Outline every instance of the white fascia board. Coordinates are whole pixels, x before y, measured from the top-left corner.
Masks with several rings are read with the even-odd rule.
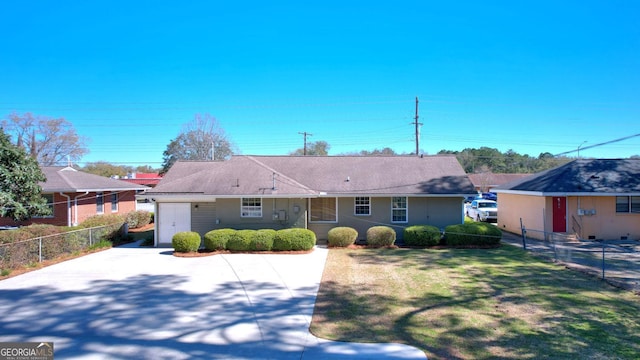
[[[605,193],[583,192],[550,192],[530,191],[508,190],[496,190],[495,192],[498,194],[504,193],[505,194],[523,195],[532,196],[557,197],[600,197],[623,196],[640,196],[640,193],[622,193],[618,192],[612,193]]]
[[[381,197],[413,197],[411,198],[420,197],[432,197],[440,198],[461,197],[463,198],[469,196],[475,195],[478,193],[452,194],[419,194],[397,193],[390,193],[386,194],[374,193],[366,193],[342,193],[334,194],[330,193],[321,195],[316,197]]]
[[[158,194],[141,194],[136,196],[136,198],[144,199],[148,199],[157,202],[170,202],[174,203],[179,202],[215,202],[218,197],[216,196],[205,195],[199,194],[200,195],[190,194],[178,194],[174,195]]]

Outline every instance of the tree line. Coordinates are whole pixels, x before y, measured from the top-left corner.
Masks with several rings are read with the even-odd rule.
[[[548,152],[540,153],[538,157],[534,157],[526,154],[520,154],[510,149],[502,154],[498,149],[487,147],[482,147],[478,149],[474,148],[467,148],[461,151],[443,150],[439,151],[438,154],[448,154],[455,155],[465,172],[470,174],[490,172],[497,173],[534,173],[556,167],[575,159],[571,157],[557,157]]]

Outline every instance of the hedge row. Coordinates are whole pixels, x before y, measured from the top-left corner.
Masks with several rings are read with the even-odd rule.
[[[440,245],[457,246],[490,246],[499,244],[502,236],[502,231],[493,225],[485,223],[467,223],[463,224],[446,226],[444,236],[437,227],[430,225],[416,225],[405,228],[403,232],[404,244],[408,246],[423,247]],[[367,229],[367,244],[372,247],[380,247],[393,245],[396,239],[396,233],[391,227],[385,226],[375,226]],[[348,227],[337,227],[330,230],[328,234],[328,243],[330,247],[346,247],[355,243],[358,234],[355,229]]]
[[[440,230],[436,227],[431,225],[416,225],[405,228],[403,234],[404,239],[404,243],[408,246],[432,246],[439,245],[442,237]]]
[[[490,246],[499,244],[502,236],[502,231],[495,226],[487,223],[473,222],[475,223],[468,223],[445,226],[444,236],[442,236],[439,229],[434,226],[426,225],[419,225],[407,227],[404,231],[404,240],[406,245],[411,246],[434,246],[440,244],[450,246]]]
[[[454,225],[450,225],[445,228],[445,235],[444,240],[446,245],[453,246],[490,246],[499,244],[502,236],[502,231],[495,226],[487,223],[474,222]]]
[[[220,229],[212,230],[205,234],[204,239],[204,246],[206,250],[214,251],[219,250],[225,250],[242,252],[249,251],[291,251],[310,250],[316,245],[316,238],[314,233],[310,230],[298,228],[292,228],[275,231],[271,229],[251,230]]]

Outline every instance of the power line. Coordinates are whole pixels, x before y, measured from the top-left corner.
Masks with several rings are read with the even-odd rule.
[[[578,151],[583,150],[583,151],[589,149],[602,146],[621,141],[640,136],[640,132],[639,134],[632,135],[612,140],[592,145],[588,146],[582,147],[579,146],[577,149],[564,152],[554,155],[555,157],[559,156],[564,155]]]

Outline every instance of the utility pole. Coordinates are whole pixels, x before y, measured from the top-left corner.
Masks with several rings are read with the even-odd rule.
[[[304,140],[303,155],[306,156],[307,154],[307,136],[311,136],[314,135],[306,132],[299,132],[299,134],[303,135]]]
[[[419,116],[418,112],[419,106],[419,102],[418,97],[416,97],[415,102],[415,122],[412,124],[415,124],[415,133],[416,153],[415,151],[416,156],[419,156],[419,145],[420,131],[419,126],[423,125],[424,124],[418,122]]]

